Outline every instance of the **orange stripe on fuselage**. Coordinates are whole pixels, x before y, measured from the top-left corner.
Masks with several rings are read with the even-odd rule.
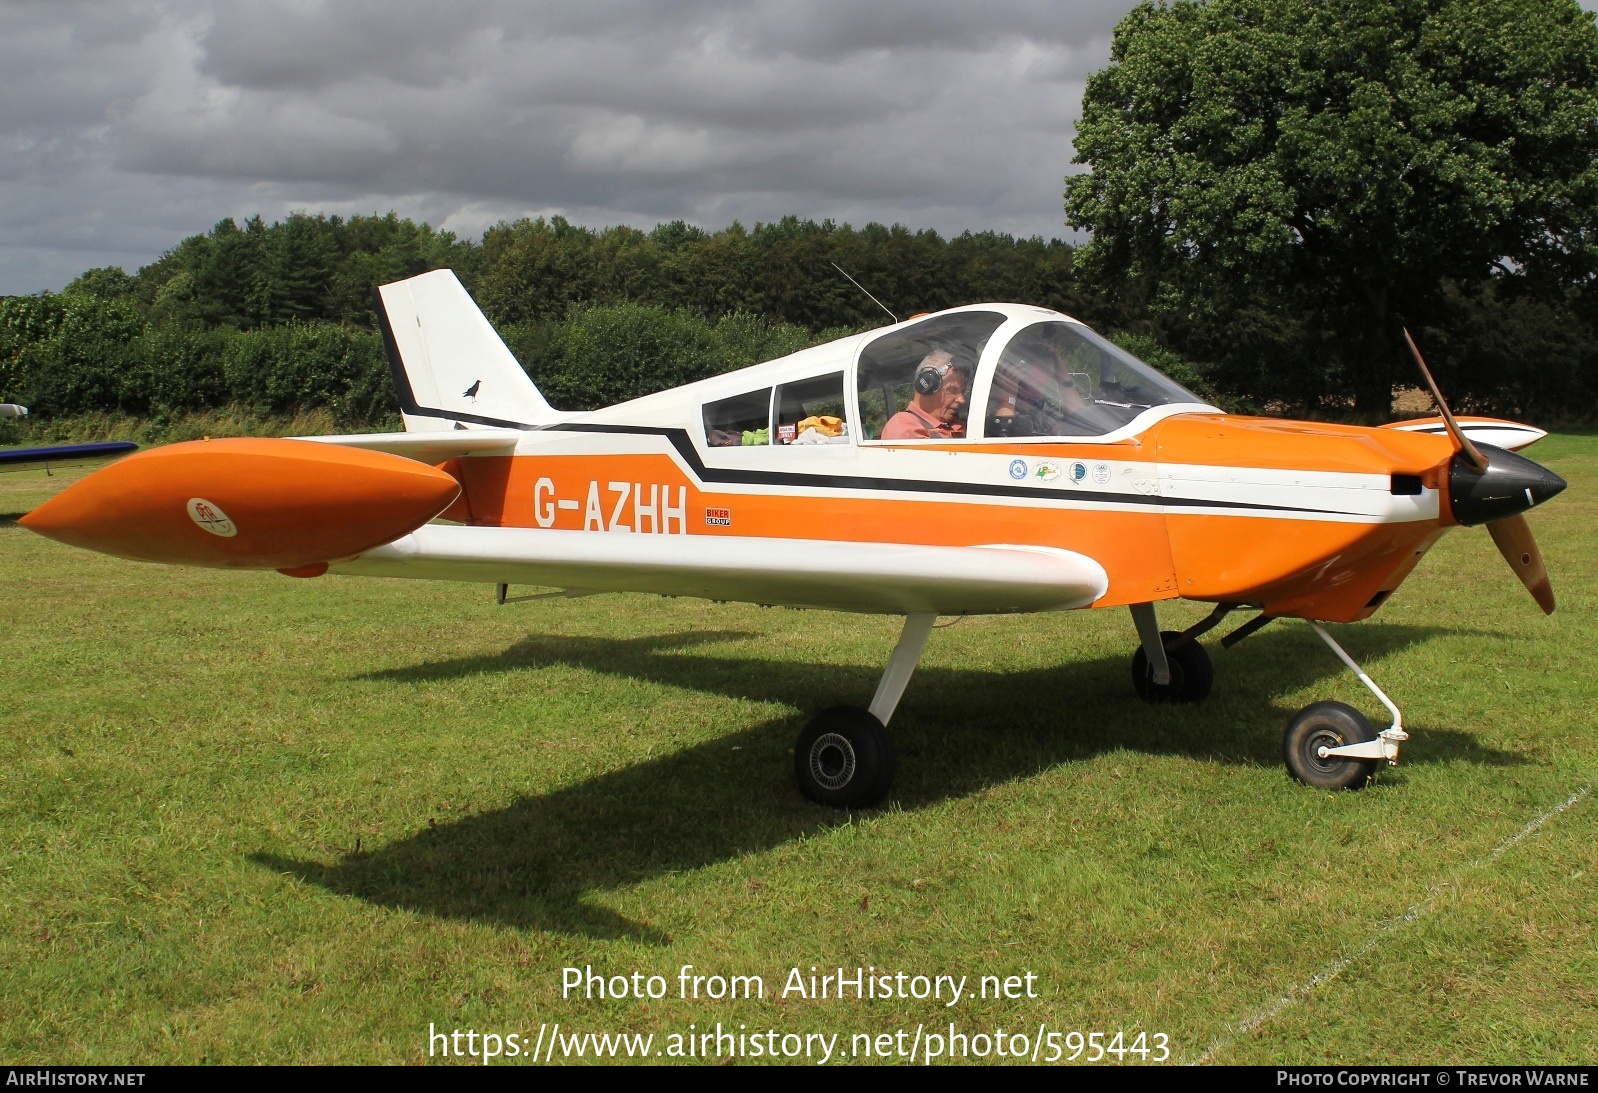
[[[964,498],[943,500],[721,492],[698,487],[668,455],[477,457],[461,460],[461,473],[475,523],[614,532],[656,532],[961,546],[988,544],[1043,545],[1080,552],[1103,565],[1111,581],[1103,606],[1172,597],[1178,593],[1161,512],[1109,512],[1052,506],[1044,502],[1026,506],[991,504]],[[677,505],[680,495],[685,515],[665,518],[664,507]],[[597,492],[600,526],[596,526],[592,492]],[[626,497],[610,483],[626,484]],[[641,506],[632,492],[642,486]]]
[[[449,467],[464,483],[467,506],[456,511],[479,524],[578,530],[816,539],[957,546],[1005,543],[1075,550],[1100,562],[1109,577],[1109,591],[1095,607],[1173,598],[1262,603],[1270,613],[1340,620],[1364,617],[1375,594],[1396,587],[1437,535],[1437,522],[1331,521],[1313,516],[1196,514],[1151,504],[1145,512],[1052,500],[990,502],[960,494],[940,498],[831,495],[741,487],[736,493],[698,484],[665,453],[466,457]],[[1039,443],[916,444],[918,450],[1014,455],[1061,461],[1124,460],[1282,470],[1418,474],[1435,489],[1453,451],[1447,439],[1392,431],[1209,415],[1168,418],[1139,438],[1109,444]],[[818,469],[795,459],[795,472]]]
[[[1268,614],[1351,622],[1374,613],[1377,594],[1395,589],[1439,536],[1439,521],[1415,520],[1387,523],[1340,523],[1310,518],[1262,520],[1168,510],[1165,518],[1183,597],[1261,603]],[[1425,488],[1439,490],[1446,520],[1447,471],[1454,445],[1446,438],[1362,427],[1244,417],[1191,415],[1168,418],[1151,431],[1160,465],[1205,465],[1270,470],[1419,476]]]

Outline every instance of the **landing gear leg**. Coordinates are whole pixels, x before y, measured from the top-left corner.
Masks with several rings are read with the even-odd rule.
[[[800,733],[795,748],[795,772],[800,790],[808,799],[837,808],[867,807],[883,799],[891,786],[895,770],[894,749],[886,728],[916,667],[937,616],[932,614],[913,614],[906,617],[904,627],[868,710],[850,706],[834,706],[815,716]]]
[[[1340,702],[1318,702],[1304,708],[1289,722],[1284,737],[1284,758],[1289,772],[1302,783],[1321,788],[1356,788],[1366,783],[1382,761],[1397,766],[1400,745],[1410,737],[1403,729],[1401,711],[1322,626],[1310,620],[1310,626],[1392,715],[1392,725],[1377,734],[1360,711]]]
[[[1141,645],[1132,662],[1133,683],[1139,696],[1150,703],[1195,702],[1207,697],[1213,684],[1213,669],[1208,654],[1195,639],[1194,629],[1187,632],[1159,631],[1153,603],[1131,604],[1130,610],[1139,634]],[[1221,612],[1211,617],[1218,622]],[[1201,628],[1207,631],[1211,623]]]
[[[1150,682],[1157,687],[1168,687],[1173,679],[1153,604],[1148,603],[1130,604],[1130,611],[1139,636]]]
[[[932,614],[913,614],[907,616],[900,636],[869,707],[869,712],[884,726],[890,721],[918,663],[937,617]]]

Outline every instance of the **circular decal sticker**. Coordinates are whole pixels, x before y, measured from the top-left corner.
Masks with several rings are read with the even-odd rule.
[[[1014,459],[1009,466],[1009,473],[1012,478],[1019,481],[1027,477],[1027,466],[1024,460],[1020,459]]]
[[[1087,472],[1086,465],[1080,462],[1074,462],[1070,468],[1070,477],[1073,482],[1078,483],[1082,482],[1086,478]]]
[[[216,504],[201,498],[191,498],[187,503],[187,512],[194,523],[204,530],[220,537],[229,538],[237,534],[237,527]]]
[[[1111,478],[1111,472],[1107,464],[1100,463],[1094,466],[1093,471],[1093,478],[1094,482],[1100,485],[1104,485],[1108,484]]]

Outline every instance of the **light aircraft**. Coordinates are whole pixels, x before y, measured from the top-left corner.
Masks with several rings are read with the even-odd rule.
[[[1523,512],[1565,488],[1562,479],[1511,450],[1542,437],[1540,429],[1489,419],[1454,420],[1432,384],[1443,417],[1374,429],[1230,415],[1210,405],[1069,317],[1040,307],[981,303],[922,316],[595,412],[559,412],[548,404],[451,272],[438,270],[376,290],[406,431],[392,434],[197,441],[147,450],[86,477],[19,521],[59,541],[140,560],[204,566],[486,582],[505,603],[510,584],[546,586],[567,595],[625,591],[904,616],[903,630],[868,708],[837,706],[818,712],[797,737],[794,772],[807,797],[837,807],[869,806],[887,794],[895,768],[888,726],[938,616],[1127,607],[1140,642],[1131,664],[1136,692],[1149,701],[1197,702],[1210,692],[1213,666],[1198,638],[1243,608],[1256,613],[1222,641],[1229,646],[1275,618],[1302,618],[1392,714],[1380,733],[1351,705],[1317,701],[1290,719],[1283,740],[1287,769],[1310,786],[1356,787],[1397,756],[1407,736],[1397,707],[1319,624],[1372,616],[1450,526],[1486,524],[1506,559],[1546,612],[1554,608],[1549,582]],[[1210,616],[1181,632],[1160,630],[1155,605],[1180,598],[1214,604]]]
[[[43,469],[49,472],[51,467],[65,467],[119,456],[137,450],[138,444],[126,441],[99,442],[0,450],[0,471]],[[28,408],[14,403],[0,403],[0,418],[20,418],[28,415]]]

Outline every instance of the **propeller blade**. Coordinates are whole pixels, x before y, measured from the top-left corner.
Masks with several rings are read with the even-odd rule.
[[[1458,447],[1480,472],[1485,473],[1488,467],[1487,460],[1462,431],[1452,414],[1409,331],[1404,327],[1404,337],[1439,410],[1450,435]]]
[[[1545,613],[1551,615],[1555,609],[1555,600],[1544,564],[1528,522],[1522,513],[1489,522],[1487,528],[1502,555]]]

